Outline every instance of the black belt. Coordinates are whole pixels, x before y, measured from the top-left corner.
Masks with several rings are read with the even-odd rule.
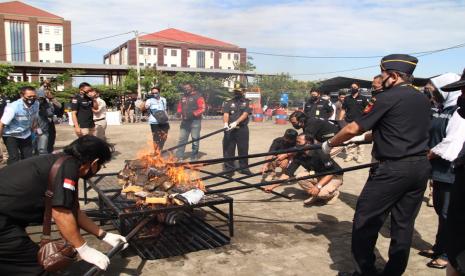
[[[380,159],[379,162],[382,163],[380,162],[397,161],[417,161],[426,160],[426,154],[421,154],[423,155],[416,155],[403,157],[397,158],[392,158]]]
[[[102,119],[97,119],[93,121],[95,122],[105,120],[107,118],[100,118]]]

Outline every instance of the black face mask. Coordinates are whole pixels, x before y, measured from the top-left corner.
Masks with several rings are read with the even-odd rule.
[[[160,94],[158,93],[154,93],[153,96],[154,97],[157,99],[160,98]]]
[[[318,100],[318,96],[311,96],[310,99],[311,102],[316,102]]]
[[[234,97],[238,98],[242,97],[243,93],[242,95],[242,92],[236,91],[234,93]]]
[[[384,90],[391,88],[386,85],[386,84],[388,80],[390,77],[389,77],[387,78],[384,80],[383,79],[382,86]]]
[[[35,103],[36,99],[24,99],[24,103],[29,107],[33,105]]]
[[[295,129],[300,129],[303,128],[299,125],[301,124],[296,123],[298,124],[292,124]]]
[[[353,88],[351,88],[351,94],[353,95],[359,92],[359,89]]]

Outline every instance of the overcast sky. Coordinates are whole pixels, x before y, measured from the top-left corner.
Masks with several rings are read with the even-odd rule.
[[[433,1],[415,0],[405,1],[395,0],[325,1],[321,0],[309,1],[281,1],[263,0],[247,1],[179,0],[161,1],[139,0],[124,1],[108,0],[31,0],[26,3],[48,11],[72,21],[72,39],[73,43],[134,30],[151,33],[171,27],[232,43],[253,52],[313,56],[366,56],[427,51],[465,43],[465,0],[447,0]],[[379,58],[363,59],[309,59],[266,56],[251,53],[258,72],[274,73],[287,72],[299,79],[308,79],[312,80],[332,77],[337,75],[370,78],[380,72],[378,67],[355,71],[330,74],[318,74],[379,64]],[[419,77],[426,77],[446,72],[461,72],[465,65],[465,48],[461,48],[421,57],[415,75]],[[123,36],[82,45],[73,46],[73,63],[101,63],[105,53],[133,36],[129,34]]]

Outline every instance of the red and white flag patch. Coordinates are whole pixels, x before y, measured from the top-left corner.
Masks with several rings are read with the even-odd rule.
[[[71,180],[72,179],[65,178],[64,181],[63,186],[65,189],[69,189],[70,190],[75,191],[75,183],[76,185],[75,181]]]

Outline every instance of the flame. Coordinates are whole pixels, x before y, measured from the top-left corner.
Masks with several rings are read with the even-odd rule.
[[[149,145],[138,151],[137,155],[137,159],[141,160],[148,167],[154,167],[158,169],[166,169],[166,174],[171,182],[175,185],[181,185],[200,189],[205,191],[205,187],[204,183],[200,180],[197,172],[193,166],[173,166],[172,163],[178,162],[174,155],[170,152],[168,156],[163,157],[160,151],[154,142],[150,139],[147,143]],[[153,151],[148,149],[153,149]]]

